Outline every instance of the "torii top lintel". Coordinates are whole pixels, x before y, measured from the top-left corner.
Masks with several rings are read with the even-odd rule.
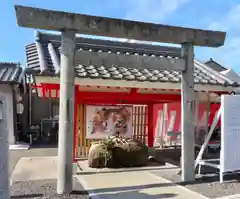
[[[35,8],[16,5],[15,8],[17,21],[18,25],[24,27],[51,30],[62,31],[67,29],[76,31],[76,33],[91,35],[103,36],[119,38],[124,38],[148,41],[162,42],[165,43],[181,44],[189,42],[196,46],[218,47],[224,45],[226,34],[225,32],[205,30],[186,28],[181,27],[164,25],[125,20],[79,14]]]

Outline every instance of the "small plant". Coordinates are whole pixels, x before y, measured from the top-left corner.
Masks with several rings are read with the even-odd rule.
[[[116,145],[115,138],[113,137],[107,137],[107,138],[93,142],[92,144],[99,144],[101,145],[101,149],[98,156],[103,158],[104,160],[104,166],[107,167],[108,160],[109,161],[112,157],[112,150]]]
[[[112,137],[108,137],[106,138],[102,140],[101,139],[101,144],[103,144],[104,149],[105,153],[101,155],[105,156],[104,157],[105,161],[105,167],[107,167],[107,163],[112,157],[112,149],[114,148],[115,144],[114,139]]]
[[[115,146],[116,145],[114,137],[108,137],[102,140],[102,144],[104,145],[107,150],[112,150]]]

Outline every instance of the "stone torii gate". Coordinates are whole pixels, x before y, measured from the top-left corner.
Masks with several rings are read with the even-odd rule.
[[[127,55],[119,55],[104,53],[89,52],[84,52],[84,55],[94,59],[100,59],[103,61],[108,57],[111,61],[119,65],[128,63],[128,66],[134,68],[146,68],[155,69],[174,70],[182,72],[181,93],[182,91],[182,179],[184,182],[189,181],[193,181],[195,177],[194,166],[195,156],[194,151],[194,124],[193,120],[194,116],[194,80],[193,76],[194,64],[194,46],[220,47],[224,44],[226,33],[213,31],[186,28],[138,22],[133,21],[100,17],[49,10],[19,6],[15,6],[16,16],[18,25],[24,27],[58,31],[62,32],[61,51],[60,94],[59,139],[58,160],[58,180],[57,191],[59,194],[72,192],[72,160],[74,104],[74,83],[75,73],[74,75],[75,37],[76,33],[91,35],[104,36],[118,38],[123,38],[168,43],[178,44],[182,45],[182,59],[175,63],[155,57],[147,58],[143,56]]]

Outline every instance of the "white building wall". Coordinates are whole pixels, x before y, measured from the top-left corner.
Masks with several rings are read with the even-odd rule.
[[[6,105],[3,106],[6,106],[7,114],[7,119],[5,121],[7,122],[7,126],[9,138],[9,144],[13,144],[15,143],[14,130],[14,119],[13,102],[12,87],[10,85],[4,84],[0,84],[0,93],[1,93],[6,96]]]

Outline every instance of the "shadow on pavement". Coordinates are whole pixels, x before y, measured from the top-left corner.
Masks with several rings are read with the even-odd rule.
[[[137,191],[131,191],[118,193],[121,197],[123,199],[137,198],[152,199],[159,199],[163,198],[164,199],[170,198],[174,198],[178,195],[177,194],[169,193],[165,193],[154,195],[150,195],[146,193],[141,192],[141,190]],[[108,193],[106,194],[101,194],[100,197],[103,198],[111,198],[116,196],[116,193]]]
[[[35,198],[41,198],[45,195],[43,194],[27,194],[25,195],[11,196],[11,199],[20,199]]]
[[[35,145],[31,145],[30,148],[31,149],[51,149],[58,148],[58,145],[56,144],[33,144]]]
[[[94,193],[99,194],[103,193],[106,194],[108,192],[122,192],[126,191],[130,192],[144,190],[142,189],[158,188],[165,187],[176,186],[175,184],[171,183],[160,183],[158,184],[154,184],[140,185],[136,186],[120,187],[103,188],[98,189],[94,189]],[[91,193],[91,190],[90,191]]]

